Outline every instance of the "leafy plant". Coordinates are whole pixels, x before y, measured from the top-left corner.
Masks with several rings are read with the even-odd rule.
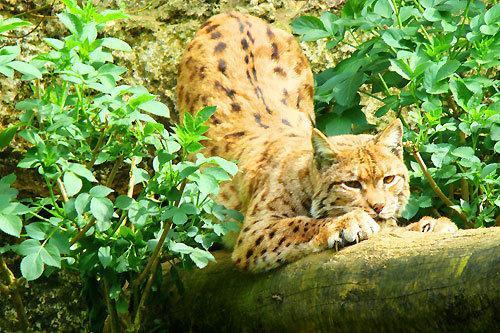
[[[203,147],[200,143],[208,127],[204,124],[215,111],[215,107],[206,107],[194,116],[188,116],[170,132],[158,120],[169,116],[169,109],[143,87],[118,84],[126,69],[113,63],[113,51],[130,51],[130,45],[119,39],[100,36],[107,22],[128,17],[123,12],[108,10],[99,13],[90,0],[83,8],[73,0],[64,0],[67,9],[57,16],[71,34],[62,39],[44,38],[52,50],[34,58],[21,69],[16,64],[8,63],[5,68],[17,68],[23,75],[23,79],[31,81],[33,98],[18,102],[16,108],[22,111],[19,123],[15,125],[18,136],[32,145],[17,166],[36,170],[45,182],[48,195],[40,198],[16,198],[17,192],[12,186],[15,176],[11,175],[0,179],[0,230],[18,240],[0,248],[0,253],[12,252],[21,256],[20,269],[23,278],[31,282],[58,269],[78,271],[91,293],[91,306],[106,306],[110,331],[138,331],[142,325],[143,313],[154,283],[158,291],[161,287],[160,262],[168,261],[174,266],[202,268],[215,259],[208,250],[217,239],[229,230],[238,230],[241,215],[214,202],[213,198],[218,192],[220,183],[229,180],[237,171],[236,165],[219,157],[206,158],[199,152]],[[93,320],[94,330],[101,330],[106,315]],[[129,175],[119,172],[125,168]],[[126,189],[119,184],[128,183]],[[92,290],[98,284],[99,290]]]
[[[0,74],[12,78],[15,71],[38,78],[41,78],[41,73],[37,68],[28,63],[22,61],[16,60],[20,54],[21,51],[19,45],[13,45],[9,46],[4,46],[0,47]],[[10,19],[0,20],[0,40],[2,40],[2,35],[10,31],[23,27],[31,25],[29,22],[16,18],[8,18]],[[0,149],[6,147],[10,142],[14,136],[17,130],[17,126],[11,126],[0,133]]]
[[[321,17],[301,16],[292,23],[292,29],[306,41],[326,39],[328,48],[332,49],[341,43],[350,45],[356,49],[350,56],[315,76],[316,89],[315,96],[318,127],[330,135],[360,132],[370,128],[360,103],[360,95],[365,95],[381,104],[374,116],[381,117],[390,112],[403,121],[408,150],[415,160],[410,162],[412,195],[403,217],[409,219],[417,215],[454,212],[457,225],[468,227],[491,226],[498,219],[500,203],[498,154],[500,150],[500,96],[498,88],[498,71],[500,48],[500,5],[468,0],[348,0],[339,15],[326,12]]]

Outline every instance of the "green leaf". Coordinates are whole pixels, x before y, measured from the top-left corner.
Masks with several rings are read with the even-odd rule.
[[[22,222],[20,218],[18,216],[14,215],[5,215],[0,213],[0,230],[7,234],[17,237],[19,238],[22,227]]]
[[[105,246],[107,247],[100,247],[98,251],[98,256],[99,260],[104,268],[108,267],[111,263],[112,261],[111,250],[109,246]]]
[[[83,185],[81,179],[73,173],[71,172],[66,172],[63,177],[63,182],[68,196],[71,197],[77,194],[81,189]]]
[[[17,125],[14,125],[10,126],[0,133],[0,150],[8,146],[13,139],[14,137],[17,132],[19,126]]]
[[[389,0],[378,0],[375,5],[373,9],[373,12],[385,18],[391,18],[393,13],[391,5],[389,4]]]
[[[89,205],[91,198],[91,196],[87,193],[82,193],[76,198],[75,203],[75,208],[78,214],[81,215],[90,208],[87,206]]]
[[[402,60],[400,59],[389,59],[391,65],[389,68],[390,70],[395,72],[399,74],[402,77],[407,80],[411,80],[412,72],[411,68]]]
[[[84,178],[90,181],[91,182],[97,182],[97,180],[94,176],[91,171],[87,169],[84,165],[76,163],[70,163],[68,167],[68,170],[74,173],[79,176]]]
[[[228,173],[233,176],[238,172],[238,168],[236,164],[236,163],[229,161],[217,156],[211,158],[214,160],[222,169]]]
[[[436,81],[440,81],[445,79],[449,77],[454,74],[461,64],[458,60],[449,60],[440,66],[436,74],[435,79]]]
[[[316,40],[330,36],[330,32],[328,32],[324,26],[322,21],[318,18],[313,16],[302,16],[292,21],[291,25],[293,32],[302,36],[303,41],[312,41]]]
[[[134,185],[144,182],[147,182],[150,178],[150,177],[146,170],[145,170],[141,168],[134,168],[133,171],[134,181]]]
[[[8,67],[1,65],[0,66],[0,73],[4,75],[9,78],[13,78],[14,74],[14,70]]]
[[[459,147],[455,149],[450,153],[454,156],[463,158],[467,159],[472,157],[476,155],[474,155],[474,150],[470,147]]]
[[[22,276],[29,281],[35,280],[41,276],[43,272],[44,266],[42,259],[39,254],[34,253],[28,255],[22,259],[20,267]]]
[[[402,213],[402,217],[408,220],[409,220],[414,216],[416,215],[420,207],[419,204],[418,200],[417,200],[410,198],[409,202],[407,204],[404,209]]]
[[[125,195],[121,195],[115,199],[115,207],[119,209],[125,210],[129,208],[134,204],[135,200]]]
[[[16,179],[16,175],[13,173],[11,173],[7,175],[0,178],[0,185],[3,185],[9,187],[13,184]]]
[[[176,225],[182,225],[186,223],[188,219],[187,215],[183,212],[179,210],[177,210],[174,214],[172,218],[172,222]]]
[[[139,105],[138,108],[145,111],[155,115],[168,118],[170,116],[168,107],[164,104],[160,102],[153,100],[146,102]]]
[[[108,37],[102,39],[102,46],[106,47],[110,49],[118,50],[122,51],[126,51],[128,52],[132,50],[130,46],[125,42],[117,38]]]
[[[95,22],[89,22],[83,27],[81,39],[83,40],[87,40],[88,42],[92,43],[96,40],[97,36],[97,31]]]
[[[429,7],[430,8],[426,8],[423,14],[424,18],[431,22],[437,22],[442,20],[443,19],[440,13],[437,9]]]
[[[184,212],[184,213],[189,215],[193,215],[198,213],[196,206],[190,203],[182,203],[180,207],[179,208],[180,211]]]
[[[188,254],[192,252],[193,250],[193,248],[183,243],[179,243],[172,241],[169,247],[172,252],[174,252],[184,254]]]
[[[113,214],[113,205],[111,201],[109,199],[101,197],[94,197],[91,199],[90,206],[90,210],[93,216],[99,221],[106,221],[110,220]]]
[[[496,141],[500,141],[500,125],[494,124],[493,124],[490,131],[490,136],[492,140]]]
[[[59,250],[55,245],[51,244],[47,244],[41,249],[40,254],[40,256],[43,262],[48,265],[51,266],[59,268],[61,267],[61,258]]]
[[[110,22],[110,21],[124,19],[129,18],[129,16],[121,11],[115,10],[105,10],[101,13],[97,13],[97,14],[94,18],[95,22],[99,24]]]
[[[343,115],[338,115],[333,113],[328,115],[327,121],[325,127],[325,132],[328,136],[332,136],[352,133],[351,129],[352,127],[352,120],[347,117]]]
[[[30,238],[32,238],[36,240],[43,240],[46,238],[46,234],[47,226],[44,222],[35,222],[25,226],[26,233],[27,233]]]
[[[28,207],[22,204],[17,202],[14,202],[9,204],[4,208],[2,209],[1,213],[5,215],[11,215],[9,214],[18,215],[22,215],[27,213],[31,210]],[[13,191],[17,191],[14,189],[9,189],[9,190]]]
[[[198,268],[202,268],[206,267],[209,261],[215,261],[215,259],[211,253],[200,249],[194,248],[192,252],[189,255]]]
[[[102,198],[107,197],[110,193],[114,192],[114,190],[105,186],[101,185],[97,185],[90,189],[89,193],[92,197],[97,198]]]
[[[39,253],[41,249],[41,245],[39,241],[34,239],[30,239],[23,241],[17,248],[17,253],[23,256],[26,256],[32,254],[37,254]]]
[[[57,15],[59,19],[64,25],[73,35],[80,36],[83,28],[82,23],[79,18],[75,15],[70,13],[64,12],[66,13],[61,13],[57,14]]]
[[[5,65],[23,74],[34,77],[40,79],[42,76],[42,74],[37,68],[30,64],[25,62],[19,61],[13,61]]]
[[[61,40],[52,38],[43,38],[43,41],[48,45],[57,50],[60,50],[64,48],[65,44],[65,42]]]
[[[0,20],[0,34],[2,34],[8,31],[14,30],[20,27],[32,25],[30,23],[17,18],[8,18],[4,20]]]
[[[219,186],[218,185],[217,180],[213,177],[209,175],[205,174],[201,174],[197,180],[196,181],[199,187],[199,191],[202,193],[209,194],[216,194],[218,191]]]
[[[330,12],[325,12],[321,14],[320,20],[322,21],[323,25],[328,32],[332,35],[338,30],[338,28],[336,24],[337,19],[339,18],[334,14]]]
[[[490,8],[484,15],[484,20],[487,25],[498,25],[500,21],[500,4],[496,4]]]
[[[484,178],[488,176],[490,174],[496,171],[499,167],[499,163],[492,163],[487,165],[482,169],[481,173],[481,177]]]
[[[337,103],[343,106],[350,107],[355,105],[356,99],[358,96],[358,89],[363,82],[364,77],[362,72],[358,72],[354,73],[350,72],[342,72],[333,76],[318,88],[317,95],[326,95],[327,97],[325,101],[330,101],[333,97]]]

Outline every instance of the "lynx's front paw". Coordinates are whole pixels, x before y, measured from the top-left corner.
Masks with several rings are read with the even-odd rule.
[[[367,239],[380,230],[380,226],[375,221],[368,213],[362,210],[354,210],[338,218],[324,226],[322,232],[325,236],[328,247],[331,248],[348,244]]]
[[[452,221],[445,217],[443,217],[436,219],[428,216],[424,216],[419,222],[412,223],[405,228],[410,231],[427,232],[452,233],[458,231],[457,227]]]

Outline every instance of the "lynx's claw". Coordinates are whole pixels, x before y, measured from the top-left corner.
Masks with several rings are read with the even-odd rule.
[[[357,243],[370,237],[374,234],[379,232],[380,227],[369,214],[361,210],[356,210],[344,215],[334,222],[325,226],[327,229],[326,231],[328,235],[327,242],[329,248],[338,248],[350,243]]]
[[[424,216],[419,222],[412,223],[405,228],[408,230],[422,232],[426,233],[427,232],[452,233],[456,232],[458,229],[456,225],[452,221],[445,217],[443,217],[436,219],[428,216]]]

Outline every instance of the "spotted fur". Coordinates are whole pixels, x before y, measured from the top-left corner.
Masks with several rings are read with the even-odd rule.
[[[198,110],[207,105],[216,105],[217,109],[208,132],[209,141],[205,142],[207,154],[218,155],[231,160],[238,160],[240,171],[231,182],[223,185],[218,200],[227,206],[241,211],[245,216],[244,224],[235,242],[232,258],[238,267],[254,271],[266,270],[297,259],[309,253],[366,239],[380,229],[378,222],[395,220],[401,212],[409,197],[408,174],[402,158],[402,125],[397,120],[377,135],[347,135],[328,138],[313,128],[313,78],[309,65],[298,44],[290,34],[252,16],[235,12],[213,16],[196,34],[181,62],[177,88],[180,113]],[[190,96],[204,96],[194,99]],[[423,227],[413,226],[421,231]]]

